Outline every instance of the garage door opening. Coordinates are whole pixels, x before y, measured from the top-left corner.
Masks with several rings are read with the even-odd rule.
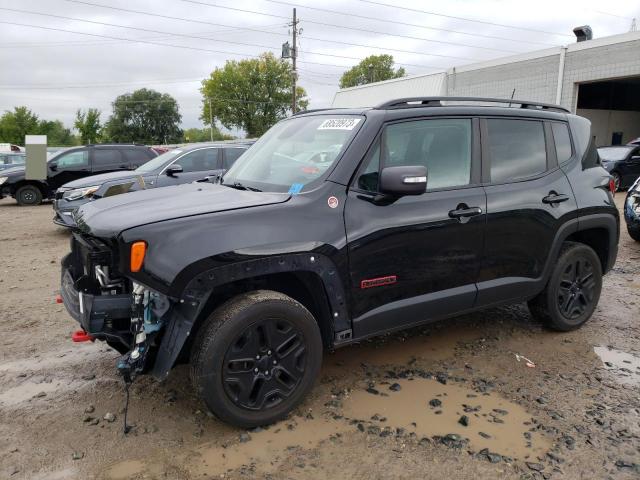
[[[577,114],[587,118],[592,121],[592,132],[596,137],[595,141],[597,146],[612,145],[623,145],[640,137],[640,76],[579,84],[578,91]]]

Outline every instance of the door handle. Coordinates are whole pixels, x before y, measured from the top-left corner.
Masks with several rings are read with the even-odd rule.
[[[448,215],[451,218],[461,219],[476,216],[482,214],[482,209],[479,207],[469,207],[465,206],[458,206],[458,208],[454,210],[449,211]]]
[[[567,195],[562,194],[558,194],[555,192],[551,192],[546,196],[542,198],[542,202],[545,204],[549,204],[554,205],[554,204],[563,202],[569,200],[569,196]]]

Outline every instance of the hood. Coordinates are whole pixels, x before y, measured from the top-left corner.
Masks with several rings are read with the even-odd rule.
[[[4,176],[8,177],[13,176],[24,176],[25,172],[25,167],[23,166],[17,166],[15,167],[8,168],[0,171],[0,176]]]
[[[80,207],[73,215],[79,230],[97,237],[114,237],[124,230],[146,224],[179,218],[286,202],[290,198],[290,194],[280,193],[252,192],[206,183],[193,183],[182,185],[137,191],[105,198],[90,202]]]
[[[91,186],[100,185],[106,182],[116,180],[129,179],[133,180],[138,177],[148,175],[148,173],[143,175],[130,170],[119,171],[95,175],[79,179],[65,184],[62,188],[81,188]]]

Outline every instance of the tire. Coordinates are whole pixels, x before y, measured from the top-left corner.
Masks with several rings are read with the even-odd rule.
[[[41,204],[43,198],[42,193],[39,188],[33,185],[26,185],[19,188],[16,192],[15,197],[18,204],[22,206],[32,206]]]
[[[580,243],[566,242],[561,249],[558,259],[545,288],[538,296],[527,302],[533,317],[545,324],[550,329],[560,331],[569,331],[579,328],[591,317],[597,305],[602,287],[602,271],[600,259],[591,247]]]
[[[640,242],[640,227],[632,227],[628,225],[627,226],[627,230],[630,237],[634,240],[638,242]]]
[[[615,190],[616,192],[621,191],[622,187],[622,179],[619,173],[617,172],[612,172],[611,175],[614,181]]]
[[[282,419],[300,402],[311,389],[319,373],[322,359],[322,340],[317,322],[308,310],[297,301],[281,293],[265,290],[258,290],[234,297],[216,309],[206,320],[199,330],[191,352],[191,377],[195,389],[212,413],[225,422],[244,428],[251,428],[270,424]]]

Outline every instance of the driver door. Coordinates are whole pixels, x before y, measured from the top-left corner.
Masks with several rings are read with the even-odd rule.
[[[80,149],[64,154],[58,157],[54,160],[55,166],[49,164],[49,173],[48,183],[52,191],[54,191],[61,186],[72,181],[91,175],[91,170],[89,158],[89,153],[87,149]]]
[[[345,208],[345,225],[347,235],[352,302],[353,333],[356,338],[379,332],[406,327],[469,309],[474,306],[483,245],[486,214],[486,195],[480,181],[479,123],[475,118],[410,120],[387,125],[377,143],[372,147],[350,187]],[[379,194],[378,189],[379,172],[386,166],[423,166],[427,167],[427,190],[424,194],[389,198]]]
[[[223,171],[221,163],[222,161],[220,148],[203,148],[191,151],[184,154],[163,170],[158,177],[157,186],[159,187],[189,183],[203,179],[208,176],[218,175]],[[169,175],[166,169],[174,165],[178,165],[182,167],[182,172]]]

